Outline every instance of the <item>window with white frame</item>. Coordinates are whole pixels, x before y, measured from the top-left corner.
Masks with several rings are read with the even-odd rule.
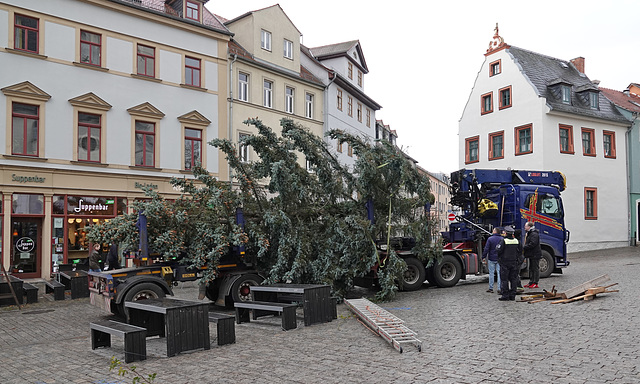
[[[313,112],[314,110],[313,105],[314,101],[314,97],[311,93],[306,93],[305,98],[305,117],[309,118],[313,118]]]
[[[562,102],[566,104],[571,104],[571,87],[567,85],[562,85],[561,88],[562,98]]]
[[[293,59],[293,42],[290,41],[286,39],[284,39],[284,44],[283,42],[284,50],[284,57],[289,59]]]
[[[264,80],[263,85],[263,106],[268,108],[272,108],[272,104],[273,82],[268,80]]]
[[[244,163],[248,163],[249,161],[249,146],[243,142],[250,137],[249,136],[249,135],[245,133],[239,133],[238,140],[239,156],[239,160]]]
[[[294,112],[294,88],[286,86],[285,91],[285,112],[293,114]]]
[[[271,51],[271,33],[265,30],[261,30],[261,48],[267,50],[267,51]]]
[[[244,73],[240,72],[238,76],[238,100],[244,101],[246,102],[248,101],[249,81],[249,75]]]

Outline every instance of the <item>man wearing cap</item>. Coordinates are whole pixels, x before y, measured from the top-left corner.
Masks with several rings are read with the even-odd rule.
[[[515,300],[518,281],[518,277],[519,267],[522,261],[521,258],[522,251],[519,241],[514,236],[514,229],[510,225],[504,228],[506,236],[496,247],[498,258],[498,262],[500,266],[501,284],[501,294],[500,301]]]

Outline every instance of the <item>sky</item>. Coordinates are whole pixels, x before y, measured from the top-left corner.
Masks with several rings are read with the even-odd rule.
[[[631,83],[640,83],[640,0],[552,0],[495,2],[471,0],[446,1],[406,0],[385,1],[379,0],[211,0],[205,5],[211,12],[230,19],[251,11],[279,4],[303,36],[301,42],[308,48],[354,40],[360,41],[369,72],[364,79],[364,92],[383,107],[376,114],[376,119],[381,120],[398,133],[398,145],[428,171],[449,173],[463,167],[459,162],[458,124],[476,79],[485,59],[484,55],[498,23],[500,35],[507,44],[564,60],[585,57],[585,74],[592,80],[601,80],[600,87],[622,91]]]

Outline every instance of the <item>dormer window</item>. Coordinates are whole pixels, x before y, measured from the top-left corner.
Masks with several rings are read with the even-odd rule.
[[[562,98],[562,102],[566,104],[571,104],[571,87],[567,85],[562,85],[561,88]]]
[[[199,3],[192,1],[187,0],[186,3],[186,18],[192,20],[199,21]]]
[[[589,104],[591,109],[598,110],[599,108],[599,97],[598,93],[594,92],[589,92]]]

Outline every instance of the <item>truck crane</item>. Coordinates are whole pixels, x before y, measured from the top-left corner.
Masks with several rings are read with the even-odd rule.
[[[483,248],[494,227],[512,226],[522,243],[525,235],[523,228],[526,222],[533,222],[539,230],[542,253],[540,264],[540,277],[547,277],[553,273],[562,273],[562,268],[569,265],[566,248],[570,235],[564,224],[564,210],[560,193],[566,188],[566,179],[562,173],[553,171],[500,170],[494,169],[462,169],[451,173],[451,205],[457,208],[456,222],[451,223],[448,231],[442,233],[443,245],[442,255],[428,268],[412,251],[415,241],[411,238],[393,238],[391,244],[396,252],[407,263],[407,269],[404,274],[402,284],[403,290],[414,290],[420,288],[426,279],[432,286],[449,287],[456,285],[460,279],[466,279],[466,275],[478,275],[486,272],[481,263]],[[377,270],[375,266],[372,272],[356,281],[356,285],[369,286],[375,282]],[[381,244],[378,251],[385,256],[386,251]],[[527,272],[525,263],[521,272]]]

